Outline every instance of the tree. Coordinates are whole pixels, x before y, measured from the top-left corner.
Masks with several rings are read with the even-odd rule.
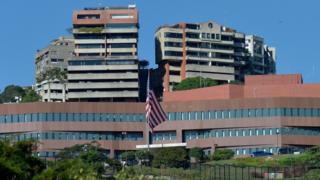
[[[194,158],[195,162],[196,162],[203,159],[204,155],[203,150],[201,148],[195,147],[193,148],[191,148],[189,152],[189,156],[192,158]]]
[[[8,140],[0,140],[0,169],[1,179],[20,179],[24,180],[31,179],[37,174],[41,172],[45,168],[45,164],[38,158],[32,155],[37,145],[35,141],[29,140],[27,141],[11,142]]]
[[[22,102],[36,102],[40,100],[41,98],[41,96],[36,93],[33,89],[29,88],[25,90],[25,94],[22,98]]]
[[[42,76],[44,81],[45,80],[46,80],[48,84],[48,102],[51,102],[51,83],[55,81],[58,81],[63,84],[63,101],[65,101],[66,89],[65,85],[67,77],[67,75],[66,71],[60,68],[56,67],[52,68],[50,68],[46,70]]]
[[[131,165],[135,163],[134,161],[136,160],[135,152],[133,151],[128,151],[121,154],[121,160],[124,161],[129,165]]]
[[[199,88],[213,86],[218,85],[218,82],[214,80],[209,78],[205,78],[198,76],[199,77],[195,77],[187,78],[182,81],[178,84],[173,86],[173,91],[186,90]]]
[[[149,162],[151,162],[153,158],[153,156],[151,152],[150,151],[142,150],[137,150],[135,154],[137,158],[138,159],[140,164],[147,165],[149,165]]]
[[[213,160],[219,161],[220,160],[226,160],[230,159],[234,156],[234,152],[230,149],[216,149],[210,159]]]
[[[183,168],[187,167],[188,164],[187,153],[185,149],[180,147],[176,147],[178,148],[165,148],[157,149],[154,154],[154,158],[152,164],[153,166],[158,168],[162,166],[167,167]]]
[[[1,100],[3,103],[7,103],[16,102],[25,95],[25,92],[23,88],[19,86],[14,85],[10,85],[6,87],[5,87],[4,91],[1,94]]]
[[[96,142],[92,142],[87,144],[77,145],[67,148],[66,148],[59,153],[57,162],[41,173],[36,179],[92,179],[101,179],[106,170],[105,166],[106,162],[108,162],[108,166],[116,165],[119,170],[119,163],[111,162],[113,161],[107,161],[107,158],[106,153],[100,149],[99,144],[95,143]]]

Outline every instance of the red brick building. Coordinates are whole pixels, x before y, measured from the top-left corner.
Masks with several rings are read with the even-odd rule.
[[[276,153],[280,147],[303,148],[320,144],[320,84],[303,84],[301,75],[263,75],[246,77],[244,85],[224,85],[192,90],[165,93],[163,105],[165,111],[168,115],[168,121],[156,127],[152,139],[152,146],[185,146],[189,148],[197,146],[209,150],[217,148],[231,148],[237,155],[248,154],[254,151],[261,150]],[[147,135],[144,108],[146,103],[111,103],[71,102],[67,103],[41,103],[7,104],[0,105],[0,136],[4,138],[12,138],[18,140],[30,138],[38,139],[41,143],[38,148],[39,156],[51,157],[62,148],[95,140],[99,142],[109,153],[111,157],[117,156],[126,150],[135,150],[137,146],[146,144]]]

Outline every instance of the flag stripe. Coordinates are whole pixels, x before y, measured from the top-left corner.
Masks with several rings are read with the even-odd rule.
[[[148,89],[147,97],[146,102],[146,108],[145,106],[146,112],[146,116],[147,122],[149,126],[151,131],[158,125],[167,120],[167,119],[166,115],[161,106],[157,100],[155,95],[153,91]]]

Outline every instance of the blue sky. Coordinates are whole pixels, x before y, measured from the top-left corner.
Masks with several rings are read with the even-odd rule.
[[[1,0],[0,9],[1,24],[0,29],[0,54],[1,67],[0,74],[0,91],[8,84],[27,85],[33,84],[35,71],[34,62],[34,57],[36,50],[46,46],[50,41],[62,35],[68,35],[66,29],[71,27],[71,16],[73,10],[85,7],[106,6],[136,4],[140,14],[139,55],[140,59],[147,59],[154,66],[154,33],[157,27],[164,24],[171,24],[184,21],[189,22],[201,22],[209,20],[213,20],[221,24],[234,28],[239,31],[264,37],[268,44],[277,48],[277,73],[301,73],[306,83],[320,83],[320,21],[320,0],[270,0],[266,1],[252,0],[138,0]]]

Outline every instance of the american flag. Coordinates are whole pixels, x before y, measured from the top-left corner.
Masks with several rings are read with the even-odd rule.
[[[168,119],[164,111],[158,101],[154,93],[149,87],[149,72],[148,74],[147,90],[146,109],[146,116],[147,122],[150,128],[151,132],[152,132],[155,127]]]

